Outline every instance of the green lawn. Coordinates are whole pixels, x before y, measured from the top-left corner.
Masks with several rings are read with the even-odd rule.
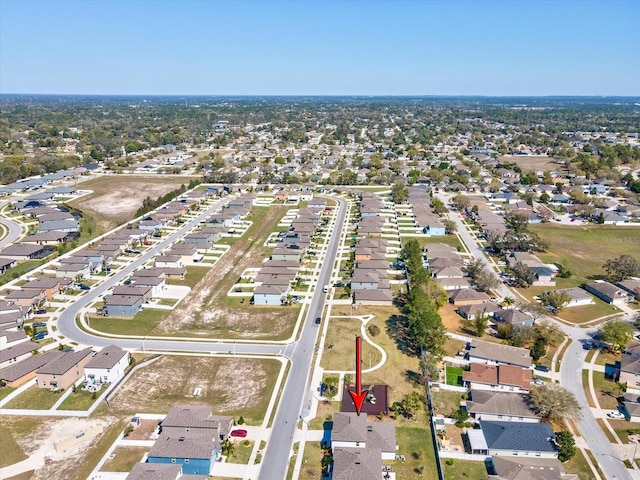
[[[78,388],[75,392],[70,393],[69,395],[59,407],[58,410],[86,410],[97,400],[93,398],[93,394],[87,391]],[[96,399],[100,394],[102,392],[97,392]]]
[[[180,285],[184,285],[193,288],[201,281],[209,270],[210,267],[206,266],[187,266],[184,279],[174,278],[166,278],[166,284]]]
[[[305,447],[303,452],[298,452],[298,455],[303,455],[302,467],[300,471],[299,480],[311,480],[321,478],[322,469],[321,462],[323,455],[323,451],[320,447],[319,442],[306,442]],[[295,455],[291,458],[287,478],[289,480],[293,478],[293,467],[296,461],[296,457]],[[296,444],[295,448],[300,444]]]
[[[62,392],[53,392],[48,388],[39,388],[38,386],[34,385],[10,401],[5,407],[9,409],[21,409],[42,410],[46,410],[52,407],[56,401],[60,398]]]
[[[114,334],[133,335],[139,336],[152,335],[154,330],[158,324],[171,311],[155,309],[142,309],[132,318],[107,317],[99,316],[89,316],[89,324],[91,328],[102,332]]]
[[[233,443],[235,443],[233,454],[228,457],[227,462],[229,463],[248,464],[249,459],[253,449],[254,442],[248,439],[244,440],[240,440]]]
[[[446,366],[446,384],[454,386],[462,386],[463,382],[462,379],[463,373],[463,369],[459,367]]]
[[[0,389],[0,400],[4,399],[6,397],[14,391],[17,389],[13,387],[3,387],[1,388]]]
[[[134,465],[142,460],[144,454],[150,451],[150,447],[134,447],[129,446],[125,447],[116,447],[113,453],[114,457],[106,461],[101,470],[105,472],[130,472]]]
[[[45,259],[42,259],[40,260],[28,260],[17,262],[15,266],[11,268],[1,275],[0,276],[0,285],[7,283],[29,272],[49,260]]]
[[[588,464],[584,456],[580,450],[576,448],[576,455],[570,460],[564,463],[564,467],[566,472],[570,474],[577,474],[580,480],[593,480],[593,473]]]
[[[456,235],[445,235],[443,236],[415,237],[407,237],[404,241],[413,240],[417,240],[421,247],[425,247],[427,245],[436,243],[440,243],[452,246],[462,252],[466,251],[463,247],[459,239]]]
[[[444,467],[445,477],[448,480],[485,480],[487,477],[487,470],[484,462],[459,460],[457,459],[442,459],[442,463]]]
[[[423,428],[406,426],[396,428],[396,435],[399,455],[405,455],[406,460],[404,462],[396,461],[382,462],[386,464],[392,465],[398,479],[425,478],[430,479],[437,478],[437,469],[433,444],[428,425],[425,425]]]
[[[21,448],[15,440],[10,430],[0,423],[0,438],[2,438],[2,455],[0,455],[0,468],[8,466],[28,458],[24,453]]]
[[[549,242],[550,246],[548,253],[538,255],[544,262],[559,263],[573,272],[577,279],[583,281],[589,276],[605,274],[602,266],[607,260],[624,254],[631,255],[637,255],[640,238],[640,228],[632,227],[620,227],[600,225],[589,225],[581,227],[562,226],[550,223],[529,225],[530,230]]]

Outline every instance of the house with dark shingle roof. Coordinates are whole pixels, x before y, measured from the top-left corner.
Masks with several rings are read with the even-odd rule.
[[[115,345],[110,345],[97,352],[84,367],[84,375],[87,382],[92,383],[111,383],[116,381],[123,376],[128,365],[130,357],[129,352]]]
[[[469,436],[472,453],[479,454],[514,457],[519,456],[527,456],[543,458],[558,458],[558,451],[554,441],[554,434],[550,426],[545,423],[490,421],[479,421],[482,441],[474,436]]]
[[[0,370],[0,380],[6,382],[8,387],[18,387],[36,376],[36,371],[41,367],[63,355],[63,352],[56,350],[51,350],[41,354],[29,356],[23,360],[8,367]]]
[[[354,413],[339,412],[334,414],[334,419],[331,436],[331,444],[334,459],[333,470],[333,480],[343,480],[378,478],[382,475],[382,460],[395,460],[396,446],[395,424],[388,422],[367,422],[367,415],[358,415]]]
[[[91,360],[93,352],[90,347],[77,352],[73,351],[68,352],[39,368],[36,372],[36,380],[38,387],[43,388],[65,389],[70,387],[82,376],[84,366]]]
[[[528,393],[529,391],[532,378],[532,370],[513,365],[490,365],[478,363],[470,363],[470,371],[463,371],[463,381],[466,386],[480,390],[504,391],[513,392]]]
[[[488,475],[488,480],[579,480],[578,474],[567,474],[562,464],[559,460],[552,458],[533,458],[494,456],[491,463],[493,473]]]
[[[525,368],[530,368],[531,364],[530,352],[528,349],[478,340],[475,339],[466,346],[467,351],[466,356],[469,361],[473,363],[501,364],[512,365],[516,365]]]
[[[19,362],[32,354],[32,352],[39,348],[39,344],[29,341],[27,342],[22,342],[16,345],[9,347],[0,349],[0,368],[3,368],[15,363]]]
[[[126,480],[177,480],[182,478],[182,465],[177,464],[143,463],[136,463],[127,477]],[[192,480],[194,477],[190,477]]]
[[[584,285],[584,289],[606,302],[613,305],[624,305],[629,299],[629,294],[623,289],[605,281],[597,281]]]
[[[182,466],[182,472],[186,475],[212,475],[212,468],[216,460],[221,459],[221,451],[219,439],[205,436],[196,437],[190,436],[171,437],[171,436],[163,435],[157,439],[148,454],[147,463],[154,464],[178,464]]]
[[[520,393],[487,391],[489,390],[473,389],[470,392],[470,399],[466,401],[466,409],[470,416],[476,420],[505,421],[515,421],[536,423],[540,421],[540,417],[531,409],[529,395]]]

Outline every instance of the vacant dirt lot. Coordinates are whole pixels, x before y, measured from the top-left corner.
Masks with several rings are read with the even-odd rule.
[[[280,362],[273,360],[257,360],[238,358],[221,358],[165,356],[146,367],[138,370],[124,384],[110,403],[111,410],[121,413],[167,413],[172,405],[183,403],[212,405],[215,414],[224,414],[236,416],[243,415],[246,421],[256,423],[261,422],[280,367]],[[196,389],[200,389],[199,395],[194,395]]]
[[[499,158],[502,162],[514,163],[524,170],[535,171],[539,170],[560,171],[565,171],[565,165],[559,165],[555,159],[547,156],[527,155],[506,155]]]
[[[276,229],[278,223],[289,207],[271,207],[254,207],[249,219],[254,223],[231,247],[179,305],[155,330],[161,334],[181,332],[191,335],[206,335],[221,338],[241,338],[280,339],[287,338],[290,333],[299,312],[299,307],[269,307],[249,305],[250,297],[243,299],[227,297],[227,293],[246,268],[260,266],[272,249],[262,246],[270,233]]]
[[[189,179],[184,177],[172,177],[152,178],[128,176],[107,176],[81,183],[75,186],[79,190],[92,190],[92,193],[70,203],[73,206],[96,216],[101,223],[106,223],[111,226],[134,218],[134,214],[141,205],[144,198],[148,196],[154,200],[159,197],[177,188],[181,185],[189,183]]]

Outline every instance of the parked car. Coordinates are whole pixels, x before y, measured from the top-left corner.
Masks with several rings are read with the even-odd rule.
[[[317,317],[315,320],[315,324],[318,325],[321,323],[321,317]]]
[[[612,411],[608,413],[607,412],[607,416],[611,418],[619,419],[623,419],[626,417],[621,412],[617,411]]]
[[[593,348],[593,344],[590,342],[584,342],[583,345],[583,349],[587,350],[591,350]]]
[[[530,382],[536,385],[544,385],[544,383],[545,383],[543,379],[539,377],[533,377],[532,381]]]
[[[38,315],[46,314],[47,312],[47,310],[45,309],[39,309],[35,311],[35,314]]]
[[[46,327],[46,322],[35,322],[31,325],[34,327]]]
[[[548,367],[544,365],[536,365],[534,369],[543,372],[548,372],[550,371],[549,367]]]
[[[88,285],[84,284],[77,284],[77,288],[81,290],[90,290],[90,287]]]
[[[243,438],[247,436],[247,430],[241,429],[235,429],[237,430],[232,430],[230,434],[231,437],[238,437]]]

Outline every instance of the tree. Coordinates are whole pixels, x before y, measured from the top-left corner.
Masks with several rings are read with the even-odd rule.
[[[440,216],[446,213],[448,210],[446,206],[441,200],[437,198],[433,198],[431,201],[431,205],[434,212],[436,214]]]
[[[417,392],[411,392],[403,397],[402,402],[394,402],[390,409],[396,413],[408,419],[414,418],[417,412],[421,409],[422,405],[422,400]]]
[[[555,442],[559,452],[558,458],[562,463],[570,459],[574,456],[576,452],[575,445],[575,441],[574,437],[572,433],[568,431],[562,431],[555,434]]]
[[[533,360],[537,362],[541,358],[546,354],[547,349],[547,345],[546,341],[542,338],[538,337],[535,341],[533,345],[530,349],[530,353]]]
[[[473,328],[475,333],[477,337],[482,337],[488,326],[489,322],[489,316],[484,309],[483,311],[476,314],[472,322]]]
[[[602,340],[610,345],[610,348],[614,351],[623,351],[628,343],[633,337],[633,327],[631,323],[620,320],[610,320],[600,327],[598,331]]]
[[[447,339],[446,330],[443,324],[440,316],[434,304],[430,301],[425,292],[420,289],[412,289],[408,296],[408,300],[406,307],[408,327],[416,346],[420,349],[424,349],[432,355],[436,356],[440,356],[444,354],[443,346]]]
[[[502,302],[503,306],[507,306],[505,307],[511,306],[515,304],[515,300],[514,298],[510,296],[507,296],[503,298]]]
[[[536,322],[535,329],[537,333],[538,337],[543,338],[550,345],[557,345],[561,343],[565,336],[563,332],[558,325],[549,321],[542,321],[540,322]]]
[[[500,285],[500,281],[495,274],[491,271],[485,268],[483,268],[480,272],[474,279],[478,290],[482,292],[487,292],[493,289],[495,289]]]
[[[531,398],[533,402],[536,413],[546,419],[560,419],[565,417],[576,418],[579,413],[580,407],[575,397],[570,391],[555,382],[542,385],[531,388]]]
[[[603,266],[608,275],[609,280],[615,283],[630,277],[635,277],[640,276],[640,263],[635,258],[628,255],[621,255],[619,257],[607,260]]]
[[[534,343],[538,337],[534,327],[529,326],[525,325],[516,325],[513,329],[510,339],[512,344],[516,346],[525,347],[530,345]]]
[[[442,222],[445,227],[445,233],[448,234],[452,234],[456,233],[457,230],[457,226],[455,222],[449,219],[444,219]]]
[[[462,194],[458,194],[457,196],[452,199],[452,204],[455,205],[458,210],[466,210],[470,205],[470,198]]]
[[[221,450],[222,455],[229,457],[230,456],[234,453],[235,447],[235,443],[231,442],[229,438],[228,438],[220,442]]]
[[[399,204],[406,203],[408,196],[408,189],[406,185],[397,181],[392,187],[391,192],[392,197],[395,204]]]
[[[542,305],[535,302],[525,303],[520,304],[520,309],[525,312],[529,314],[533,319],[534,325],[538,319],[548,313],[547,309]]]
[[[571,301],[571,297],[569,295],[566,291],[544,291],[539,297],[542,305],[552,307],[555,312],[559,312]]]
[[[513,277],[514,283],[516,287],[527,288],[532,285],[535,280],[535,271],[530,267],[522,262],[518,261],[514,265],[507,268],[507,272]]]
[[[325,378],[323,382],[324,391],[324,395],[328,398],[332,398],[338,393],[339,378],[331,376]]]

